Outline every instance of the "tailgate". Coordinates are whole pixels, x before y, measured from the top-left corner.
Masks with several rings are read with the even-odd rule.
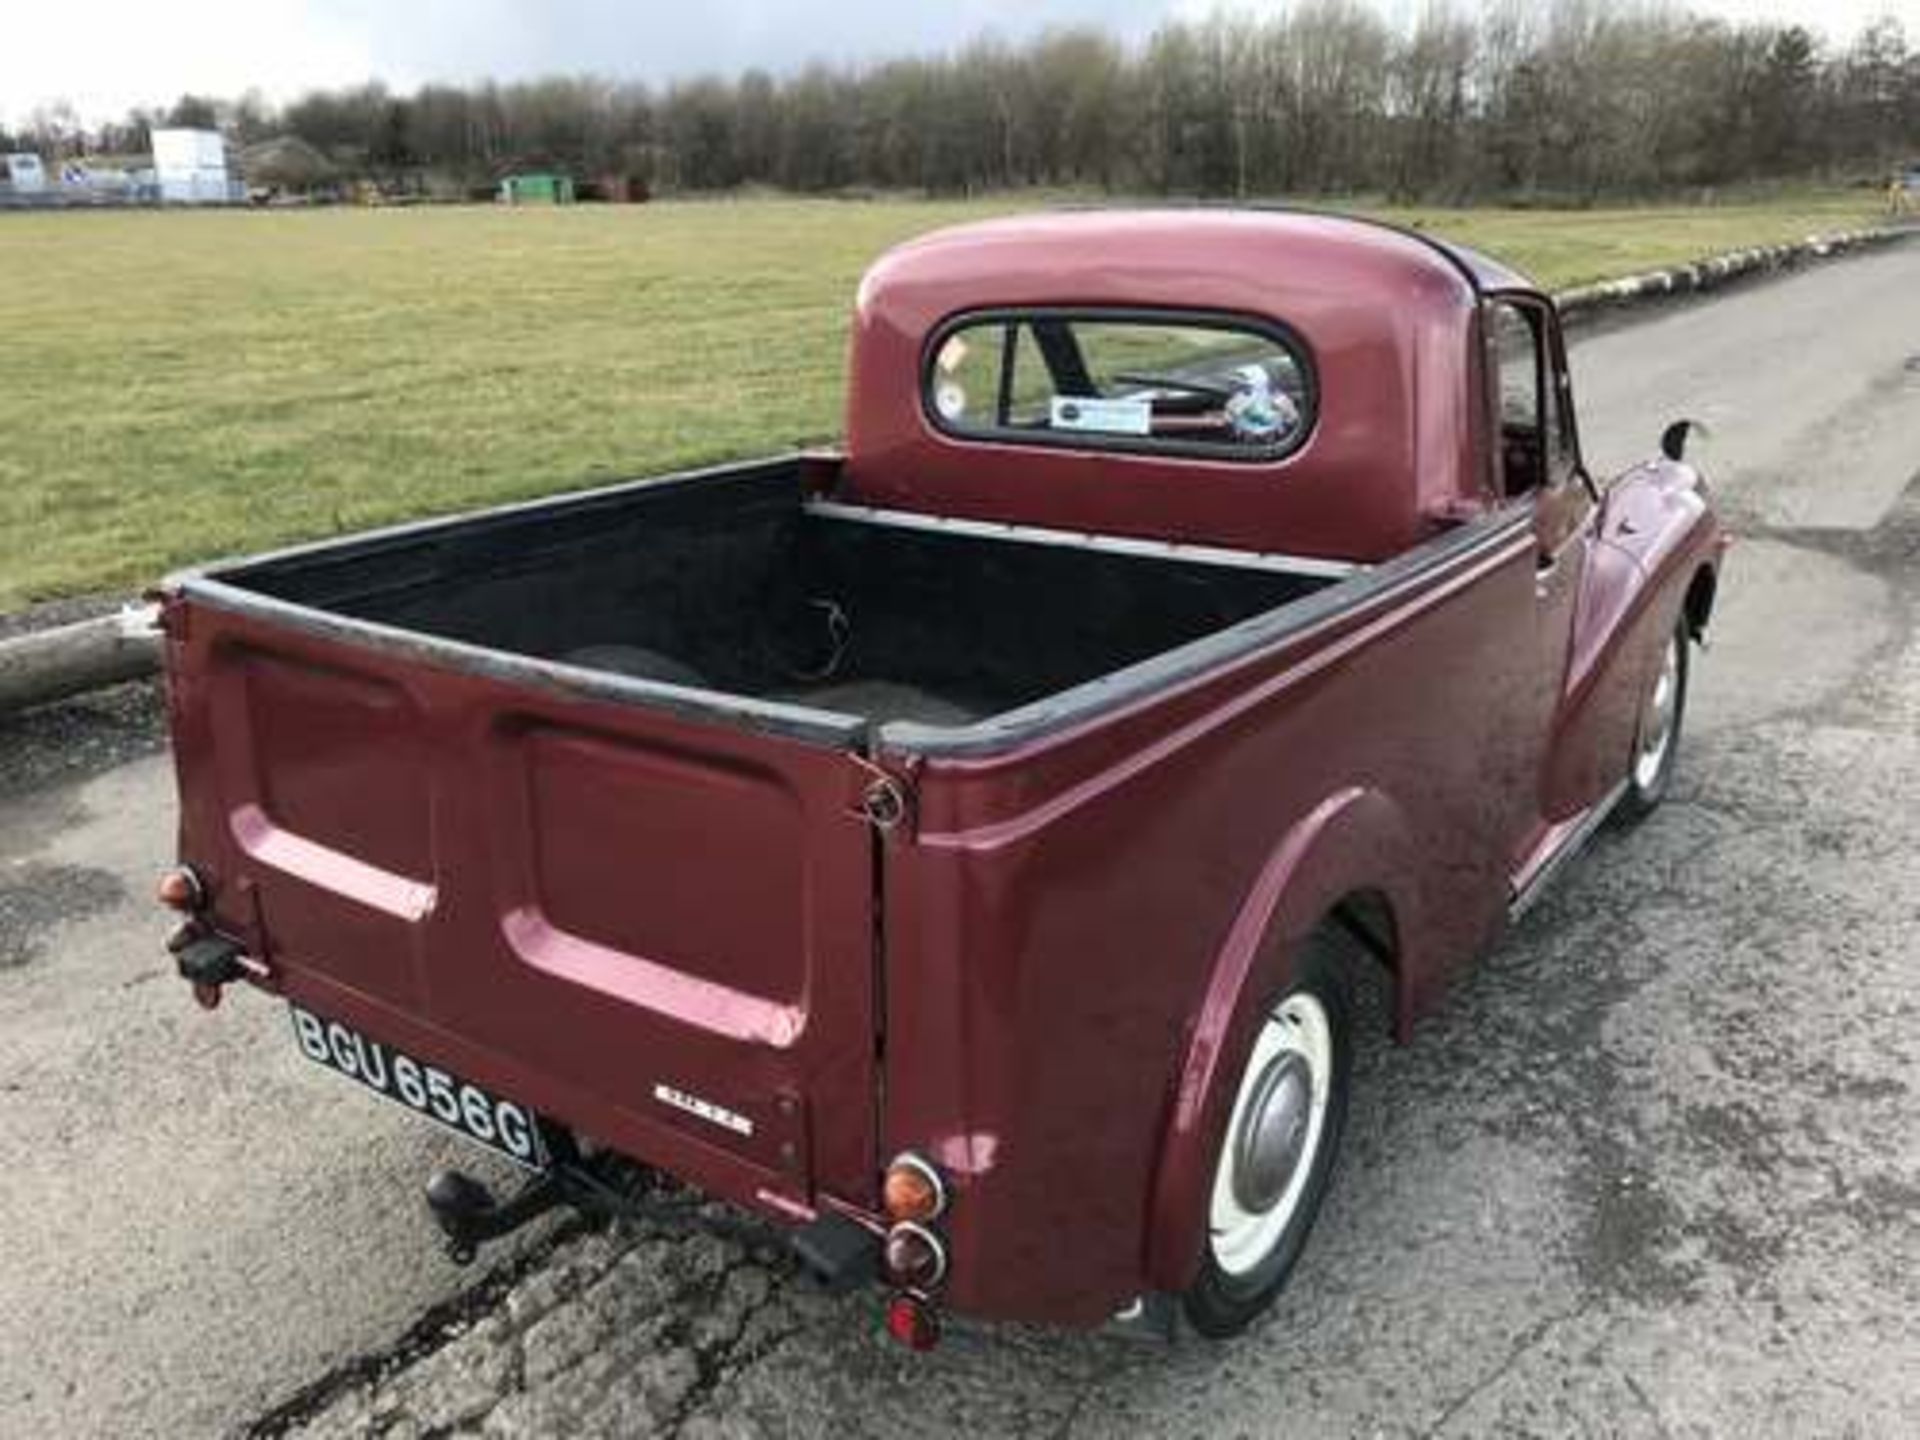
[[[289,994],[403,1046],[410,1044],[596,1138],[738,1201],[810,1203],[816,1187],[864,1199],[874,1186],[874,840],[858,811],[860,723],[819,715],[806,736],[574,691],[537,668],[453,664],[388,633],[372,642],[192,600],[169,606],[169,670],[182,806],[181,856],[212,872],[218,914],[268,962]]]

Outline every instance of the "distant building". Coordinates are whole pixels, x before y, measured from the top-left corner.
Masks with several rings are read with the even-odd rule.
[[[197,204],[224,204],[236,199],[236,185],[229,171],[224,139],[217,131],[179,128],[155,129],[151,132],[154,163],[161,200],[166,203]]]
[[[255,198],[296,196],[303,197],[337,188],[337,172],[324,154],[310,143],[295,135],[283,135],[259,142],[242,150],[239,157],[239,168],[248,191]]]
[[[46,188],[46,175],[41,159],[37,154],[26,152],[0,154],[0,178],[9,182],[14,192],[21,194],[38,194]]]
[[[119,198],[131,196],[134,188],[134,179],[128,168],[123,165],[88,160],[79,162],[71,162],[63,168],[62,184],[71,189],[80,189],[98,197]]]
[[[569,175],[546,172],[532,172],[508,175],[499,182],[498,201],[507,204],[572,204],[575,199],[573,179]]]
[[[581,198],[596,198],[606,201],[623,204],[647,202],[651,197],[650,184],[644,176],[624,173],[602,174],[592,185],[598,195],[586,195]]]

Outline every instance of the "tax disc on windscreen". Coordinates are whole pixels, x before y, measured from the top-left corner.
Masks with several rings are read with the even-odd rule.
[[[967,405],[967,395],[965,389],[957,383],[950,381],[944,381],[937,386],[935,392],[935,405],[942,417],[949,420],[957,420],[964,415]]]

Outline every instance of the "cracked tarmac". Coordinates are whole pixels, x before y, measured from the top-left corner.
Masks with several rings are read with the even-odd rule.
[[[153,977],[162,926],[141,903],[84,880],[70,905],[8,921],[7,884],[72,870],[138,889],[168,840],[167,773],[121,705],[0,733],[0,939],[29,958],[0,972],[0,1144],[15,1162],[0,1199],[0,1433],[384,1436],[1340,1435],[1905,1436],[1920,1406],[1920,995],[1912,977],[1920,898],[1920,486],[1888,484],[1889,462],[1910,481],[1920,433],[1875,429],[1830,485],[1831,525],[1808,478],[1771,471],[1784,419],[1720,414],[1710,464],[1745,537],[1730,559],[1712,648],[1696,667],[1680,770],[1667,806],[1634,831],[1610,829],[1402,1050],[1379,1038],[1363,1047],[1341,1171],[1295,1280],[1265,1324],[1225,1347],[954,1322],[938,1351],[914,1357],[884,1339],[873,1295],[823,1296],[777,1250],[647,1225],[534,1233],[477,1277],[447,1267],[415,1198],[418,1179],[464,1151],[299,1064],[270,1005],[238,1003],[207,1022]],[[1610,441],[1631,417],[1647,439],[1690,394],[1711,390],[1719,412],[1770,404],[1796,378],[1807,406],[1843,412],[1920,326],[1920,247],[1909,245],[1607,331],[1575,348],[1576,386]],[[1762,335],[1807,375],[1712,374]],[[1863,316],[1842,342],[1809,318],[1843,311]]]

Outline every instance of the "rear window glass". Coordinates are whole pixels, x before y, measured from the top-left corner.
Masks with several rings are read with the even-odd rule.
[[[930,418],[942,429],[961,436],[1084,446],[1182,452],[1269,461],[1296,448],[1313,425],[1315,395],[1306,357],[1293,339],[1276,327],[1236,318],[1035,312],[974,315],[943,328],[929,348],[924,399]]]

